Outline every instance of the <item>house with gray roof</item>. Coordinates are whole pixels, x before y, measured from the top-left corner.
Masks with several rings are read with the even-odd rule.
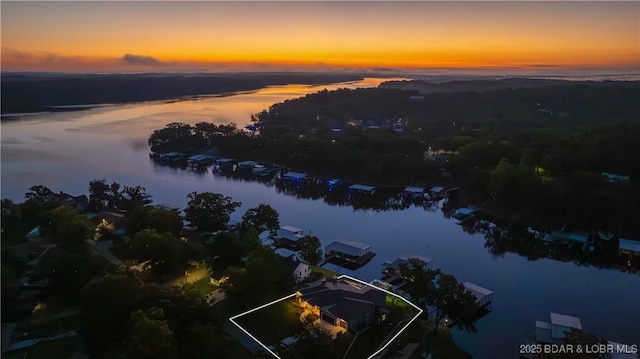
[[[386,293],[367,285],[344,279],[325,280],[318,285],[301,289],[299,298],[300,304],[314,313],[324,322],[337,327],[356,332],[372,324],[378,324],[386,320],[387,315],[386,302]]]

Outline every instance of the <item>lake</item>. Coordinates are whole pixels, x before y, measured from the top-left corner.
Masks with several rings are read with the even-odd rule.
[[[249,123],[249,116],[279,102],[323,89],[350,88],[375,86],[383,80],[374,78],[356,82],[317,86],[288,85],[271,87],[248,93],[171,102],[153,102],[110,106],[70,112],[59,112],[29,116],[1,124],[2,197],[21,202],[30,185],[43,184],[55,191],[64,191],[74,195],[88,194],[88,181],[102,178],[122,184],[144,186],[157,203],[186,204],[186,195],[193,191],[223,193],[244,204],[233,217],[240,218],[244,211],[261,203],[269,204],[279,212],[282,224],[302,228],[319,237],[325,246],[338,238],[371,244],[376,255],[371,262],[356,271],[344,270],[339,271],[368,281],[380,276],[382,262],[406,255],[417,255],[434,258],[434,265],[464,281],[470,281],[494,291],[492,312],[478,322],[479,333],[454,332],[457,342],[475,358],[518,358],[520,346],[533,338],[535,320],[549,321],[549,311],[581,317],[584,331],[612,341],[629,344],[640,344],[640,276],[611,269],[601,269],[545,259],[532,261],[511,252],[495,258],[484,247],[484,239],[481,234],[469,235],[452,219],[445,218],[440,210],[428,211],[419,206],[399,211],[356,210],[348,206],[332,206],[321,200],[298,198],[283,193],[272,185],[223,177],[160,166],[150,160],[147,140],[152,131],[172,122],[194,123],[205,121],[219,124],[233,122],[242,125]]]

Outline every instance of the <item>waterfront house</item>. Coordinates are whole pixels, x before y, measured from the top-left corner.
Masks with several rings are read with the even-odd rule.
[[[355,332],[365,328],[369,325],[379,324],[385,320],[388,312],[386,308],[386,293],[367,285],[344,279],[323,280],[319,285],[301,289],[298,298],[298,302],[301,307],[318,316],[321,321],[332,326]]]
[[[551,322],[535,321],[535,340],[540,343],[556,344],[560,344],[564,343],[565,334],[573,329],[582,329],[580,318],[562,314],[555,313],[551,312],[550,315]]]
[[[358,184],[354,184],[350,186],[349,187],[350,192],[360,194],[374,194],[376,190],[376,187]]]
[[[326,260],[339,265],[350,268],[362,266],[370,260],[376,254],[371,251],[371,245],[353,241],[335,241],[325,247],[325,256]]]
[[[282,226],[273,233],[269,230],[260,233],[260,240],[264,243],[273,240],[273,245],[277,247],[286,247],[292,249],[297,250],[302,243],[302,239],[306,237],[303,229],[298,228],[291,226]]]
[[[89,213],[85,216],[95,225],[95,230],[96,234],[95,239],[97,240],[106,235],[121,236],[127,233],[127,228],[129,224],[129,219],[120,213],[105,211],[97,213]]]

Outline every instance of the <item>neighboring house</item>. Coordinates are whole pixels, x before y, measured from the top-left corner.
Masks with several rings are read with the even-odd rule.
[[[435,162],[437,167],[440,168],[448,168],[449,164],[449,156],[446,154],[439,154],[432,157],[432,158]]]
[[[274,233],[272,233],[268,230],[262,232],[259,236],[263,244],[267,243],[272,239],[275,246],[283,246],[294,249],[298,248],[302,242],[301,240],[306,237],[304,234],[304,230],[302,229],[291,226],[282,226]]]
[[[197,241],[202,242],[212,237],[212,233],[207,231],[202,231],[198,230],[197,226],[184,225],[181,230],[180,238],[184,241]]]
[[[289,274],[290,272],[295,279],[297,283],[301,282],[307,279],[311,275],[311,270],[310,266],[306,263],[300,260],[296,254],[292,254],[288,256],[283,256],[283,264]]]
[[[86,195],[75,196],[62,192],[55,194],[55,193],[50,196],[50,200],[54,203],[61,205],[67,206],[75,209],[79,212],[84,212],[88,210],[89,206],[89,201]]]
[[[379,324],[387,319],[386,293],[367,285],[343,279],[325,280],[319,285],[302,289],[298,299],[301,306],[316,315],[325,323],[351,331],[356,332],[371,324]]]
[[[111,234],[117,236],[126,235],[129,221],[123,214],[113,212],[103,211],[103,212],[87,214],[87,217],[96,227],[97,240],[106,234]]]

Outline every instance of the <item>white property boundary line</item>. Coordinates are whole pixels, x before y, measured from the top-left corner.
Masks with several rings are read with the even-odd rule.
[[[397,294],[350,276],[346,275],[340,275],[337,279],[345,278],[371,287],[386,293],[404,301],[419,311],[396,335],[395,335],[383,346],[366,359],[371,359],[385,349],[414,321],[423,313],[423,310],[406,299]],[[297,293],[294,293],[252,309],[229,318],[230,321],[242,331],[255,341],[262,347],[276,358],[281,359],[278,355],[245,329],[234,321],[236,319],[264,308],[284,300],[295,297]]]

